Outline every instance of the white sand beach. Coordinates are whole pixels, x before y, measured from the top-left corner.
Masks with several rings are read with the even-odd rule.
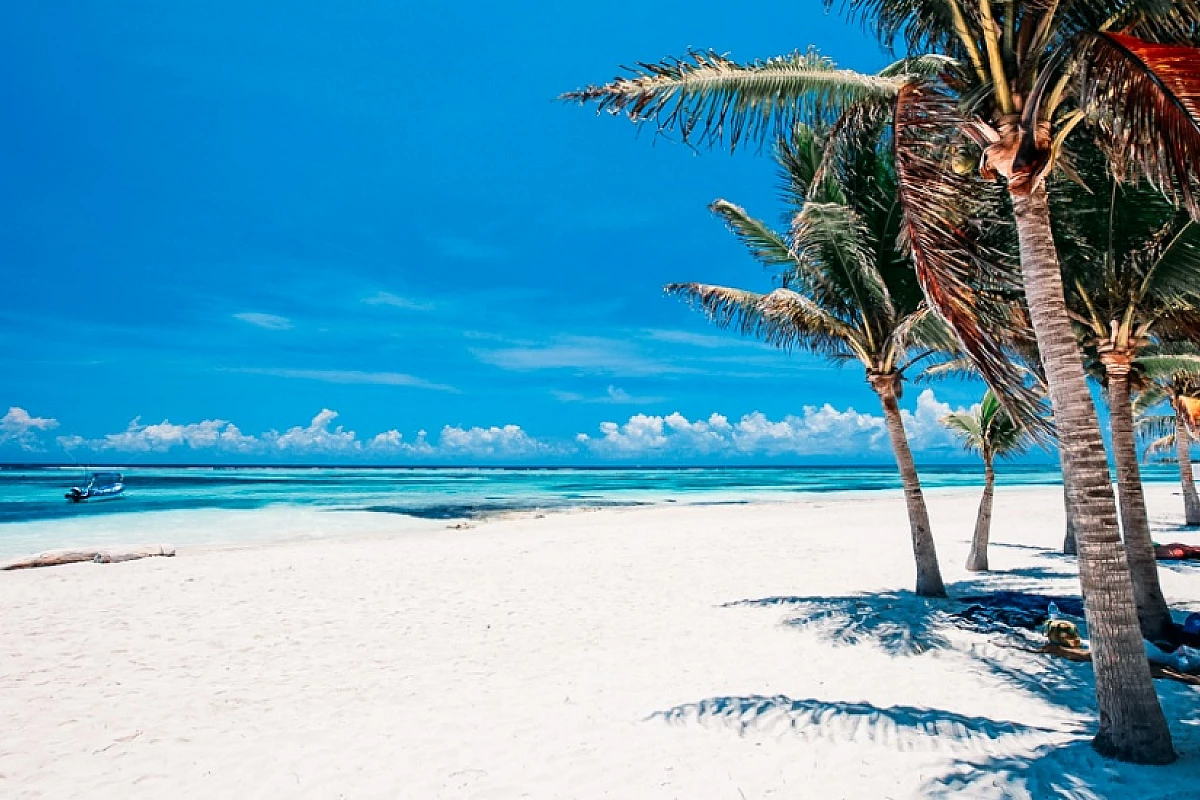
[[[1181,758],[1171,767],[1151,768],[1105,762],[1087,744],[1094,716],[1090,667],[1012,649],[1007,638],[953,627],[943,613],[961,604],[915,600],[907,520],[899,492],[765,504],[635,508],[495,521],[464,530],[415,531],[380,515],[362,515],[363,535],[234,549],[181,548],[179,556],[108,565],[82,564],[0,575],[0,798],[721,798],[1180,798],[1200,796],[1200,689],[1157,681]],[[963,571],[978,490],[931,491],[929,502],[943,570],[954,596],[1002,588],[1077,595],[1073,560],[1058,554],[1064,530],[1059,487],[1000,489],[989,575]],[[1171,485],[1147,487],[1157,540],[1200,543],[1200,534],[1167,530],[1182,508]],[[1163,589],[1174,609],[1200,610],[1200,565],[1161,568]],[[343,527],[360,515],[337,516]]]

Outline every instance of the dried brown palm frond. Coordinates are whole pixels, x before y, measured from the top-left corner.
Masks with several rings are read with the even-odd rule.
[[[970,124],[962,115],[953,97],[932,83],[911,83],[903,89],[896,100],[896,160],[906,240],[927,300],[950,325],[981,374],[1013,414],[1032,427],[1045,430],[1041,397],[1028,384],[1013,355],[1015,338],[1001,338],[1022,328],[1012,318],[1020,294],[1018,269],[1009,249],[996,239],[996,223],[989,234],[985,229],[1003,206],[1000,188],[968,171],[955,169],[954,159],[966,142],[955,134]]]
[[[1080,104],[1104,134],[1097,139],[1111,160],[1116,175],[1122,179],[1144,176],[1167,195],[1180,199],[1195,218],[1200,219],[1200,179],[1197,175],[1197,164],[1200,160],[1200,58],[1195,47],[1156,44],[1117,33],[1088,34],[1077,54],[1076,83]]]

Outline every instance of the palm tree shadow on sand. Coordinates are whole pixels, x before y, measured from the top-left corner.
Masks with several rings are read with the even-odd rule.
[[[937,748],[940,740],[965,745],[978,741],[1051,732],[1018,723],[964,715],[949,711],[909,706],[880,707],[869,703],[795,699],[782,695],[770,696],[751,695],[714,697],[656,712],[648,717],[674,724],[694,722],[723,725],[740,733],[790,733],[802,740],[852,741],[862,738],[908,750]]]
[[[722,609],[772,608],[784,614],[770,623],[814,635],[838,647],[873,646],[897,658],[918,657],[934,649],[951,649],[970,658],[979,670],[994,679],[994,690],[1035,696],[1061,710],[1064,724],[1051,731],[1014,721],[966,715],[944,709],[897,706],[754,694],[712,697],[655,712],[647,718],[677,725],[696,724],[726,728],[740,735],[789,737],[804,742],[849,742],[870,740],[874,745],[910,751],[942,751],[952,755],[943,773],[926,777],[919,794],[927,797],[1103,798],[1112,784],[1131,788],[1134,797],[1177,798],[1167,787],[1193,782],[1200,769],[1200,719],[1195,712],[1197,696],[1195,688],[1160,680],[1155,685],[1170,715],[1185,717],[1173,723],[1181,759],[1170,767],[1143,767],[1104,760],[1089,745],[1091,725],[1079,722],[1096,714],[1092,666],[1029,652],[1032,636],[1001,627],[988,632],[972,625],[969,600],[928,600],[905,590],[832,597],[776,596],[723,603]],[[986,578],[951,586],[953,595],[962,598],[985,593]],[[1061,737],[1062,744],[1046,744],[1045,736]],[[1035,568],[1037,578],[1047,578],[1048,568]],[[1074,609],[1075,598],[1059,598]]]
[[[1042,744],[1023,754],[957,759],[945,774],[926,779],[918,795],[930,798],[992,797],[1019,800],[1040,800],[1052,798],[1067,800],[1109,800],[1115,796],[1140,798],[1144,800],[1181,800],[1198,796],[1194,788],[1199,764],[1193,753],[1184,753],[1178,761],[1167,767],[1146,767],[1107,760],[1098,755],[1084,736],[1061,745]]]
[[[1200,560],[1190,559],[1192,560],[1160,560],[1158,563],[1159,568],[1182,574],[1191,574],[1200,571]]]
[[[908,590],[882,593],[836,597],[803,597],[781,596],[737,601],[723,604],[723,608],[748,607],[778,607],[786,610],[789,616],[782,622],[783,626],[813,631],[834,645],[849,646],[871,643],[896,656],[918,655],[932,649],[949,647],[949,642],[939,630],[938,620],[941,609],[947,606],[947,601],[927,600]]]

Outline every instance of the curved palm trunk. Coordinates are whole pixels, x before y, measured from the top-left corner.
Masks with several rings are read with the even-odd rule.
[[[1068,509],[1077,526],[1080,578],[1093,655],[1100,726],[1092,744],[1101,754],[1139,763],[1160,764],[1175,760],[1170,734],[1154,688],[1139,629],[1130,574],[1118,531],[1115,505],[1103,440],[1082,366],[1081,355],[1067,314],[1060,268],[1051,229],[1048,200],[1045,187],[1040,184],[1027,193],[1012,193],[1026,296],[1047,379],[1062,458],[1069,474]]]
[[[1175,406],[1176,417],[1175,430],[1175,442],[1185,509],[1185,525],[1190,526],[1200,526],[1200,496],[1198,496],[1193,474],[1190,452],[1191,437],[1182,406],[1176,401]]]
[[[1074,517],[1070,505],[1070,491],[1069,482],[1066,470],[1064,468],[1063,473],[1064,503],[1065,513],[1065,532],[1063,548],[1063,553],[1069,555],[1077,555],[1078,550],[1077,546],[1076,529]]]
[[[992,457],[989,453],[984,455],[985,463],[985,485],[978,512],[971,550],[967,560],[966,567],[967,571],[985,571],[989,570],[988,557],[988,545],[993,504],[995,475]]]
[[[889,375],[870,381],[881,399],[893,451],[902,480],[907,507],[917,573],[916,594],[925,597],[947,597],[940,570],[928,515],[918,475],[903,425],[894,388],[894,377]]]
[[[1129,386],[1129,359],[1116,358],[1103,354],[1107,372],[1113,454],[1116,466],[1120,516],[1140,626],[1144,637],[1151,639],[1164,638],[1172,626],[1172,619],[1161,589],[1138,461]]]

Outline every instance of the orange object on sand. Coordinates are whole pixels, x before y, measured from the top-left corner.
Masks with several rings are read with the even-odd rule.
[[[1172,543],[1165,545],[1155,545],[1155,555],[1157,560],[1200,560],[1200,547],[1176,543]]]

